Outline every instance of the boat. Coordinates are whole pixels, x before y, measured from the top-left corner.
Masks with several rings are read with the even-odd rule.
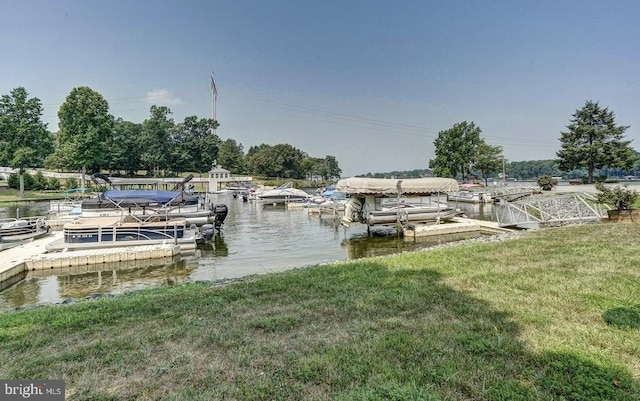
[[[493,202],[493,195],[488,192],[484,192],[469,190],[462,190],[448,193],[447,196],[448,201],[453,202],[478,203],[489,203]]]
[[[191,194],[183,190],[184,184],[193,178],[192,174],[176,185],[171,191],[163,190],[134,189],[130,190],[112,189],[112,183],[109,178],[101,174],[94,174],[91,179],[101,187],[101,192],[95,197],[82,201],[80,214],[82,218],[105,217],[120,217],[128,215],[134,216],[138,221],[148,221],[160,219],[165,220],[177,218],[185,218],[189,224],[203,224],[211,222],[214,218],[213,208],[207,208],[197,195]],[[98,179],[109,185],[111,189],[104,188]]]
[[[293,187],[291,181],[279,187],[256,194],[256,199],[265,203],[270,203],[274,204],[278,203],[303,202],[311,198],[313,196],[304,191]]]
[[[403,224],[410,222],[417,223],[434,223],[453,218],[460,212],[439,201],[439,194],[459,190],[457,180],[437,177],[406,179],[385,179],[353,177],[341,180],[336,185],[336,191],[348,194],[350,197],[341,220],[341,224],[347,227],[354,222],[365,224],[369,226]],[[438,198],[433,202],[431,196],[438,193]],[[422,197],[428,197],[429,202],[424,201]]]
[[[26,217],[18,219],[12,218],[6,218],[0,219],[0,243],[12,243],[25,241],[39,238],[49,233],[50,229],[46,222],[46,216],[35,216],[33,217]]]
[[[195,249],[196,242],[199,238],[199,231],[195,225],[189,225],[185,219],[160,220],[142,222],[130,216],[123,217],[108,217],[82,218],[66,223],[63,227],[63,234],[61,238],[46,245],[47,252],[82,250],[151,245],[168,244],[180,245],[181,251],[191,251]]]
[[[81,207],[82,201],[91,196],[90,191],[88,188],[79,187],[81,188],[73,188],[65,190],[61,194],[65,197],[62,199],[51,200],[49,214],[53,214],[57,215],[79,213]]]

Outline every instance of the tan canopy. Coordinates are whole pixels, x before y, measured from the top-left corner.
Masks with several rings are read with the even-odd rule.
[[[384,195],[409,194],[419,195],[422,194],[439,193],[459,191],[458,183],[455,179],[435,177],[403,179],[391,179],[369,178],[352,177],[338,181],[335,191],[351,194],[365,194]]]

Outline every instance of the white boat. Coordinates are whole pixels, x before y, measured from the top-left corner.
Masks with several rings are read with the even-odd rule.
[[[256,199],[261,202],[274,204],[277,203],[303,202],[313,197],[305,191],[292,187],[292,183],[287,183],[279,187],[256,194]]]
[[[124,218],[114,217],[82,218],[66,223],[63,227],[63,237],[45,246],[48,252],[96,249],[119,247],[126,247],[161,244],[173,244],[180,245],[182,251],[190,251],[195,250],[196,242],[199,238],[199,231],[196,226],[189,225],[185,219],[180,219],[146,222],[141,222],[132,218],[130,215]]]
[[[460,191],[451,192],[447,194],[448,201],[453,202],[478,203],[489,203],[493,202],[493,198],[492,194],[488,192],[484,192],[469,190],[462,190]]]
[[[18,219],[8,218],[0,219],[0,243],[10,243],[21,242],[39,238],[49,233],[49,227],[46,223],[46,217],[42,216],[36,216],[32,217],[26,217]]]
[[[51,200],[49,214],[61,215],[66,214],[72,214],[76,212],[78,215],[83,200],[91,197],[90,191],[86,188],[73,188],[62,191],[63,199]]]
[[[349,226],[353,221],[370,225],[390,225],[398,223],[417,222],[438,222],[455,217],[458,212],[452,208],[439,202],[439,194],[459,190],[457,180],[437,177],[429,178],[405,179],[400,180],[392,179],[358,178],[351,178],[339,181],[336,186],[336,191],[350,194],[350,199],[345,208],[345,212],[341,222],[345,226]],[[429,196],[429,201],[434,194],[438,194],[437,200],[428,202],[422,201],[422,197]],[[407,200],[412,197],[419,199],[414,202]]]
[[[381,224],[386,224],[416,222],[438,222],[444,220],[451,219],[460,213],[447,205],[437,204],[431,205],[421,205],[403,204],[398,207],[388,207],[381,210],[371,210],[366,217],[366,223],[370,226]]]
[[[193,176],[189,176],[175,187],[173,191],[140,189],[132,190],[124,190],[108,189],[101,192],[95,197],[82,201],[80,215],[84,218],[107,217],[120,217],[131,215],[140,221],[165,220],[180,218],[186,219],[188,224],[206,224],[214,221],[214,214],[211,208],[207,208],[197,195],[189,194],[181,188]],[[96,184],[101,186],[99,179],[112,186],[111,180],[101,174],[93,174],[92,179]]]

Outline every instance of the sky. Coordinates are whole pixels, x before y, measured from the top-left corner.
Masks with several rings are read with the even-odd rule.
[[[559,138],[574,113],[592,99],[615,113],[617,125],[629,126],[625,136],[640,150],[640,1],[542,0],[393,1],[363,0],[186,0],[182,1],[110,0],[0,0],[0,96],[19,86],[43,102],[43,120],[51,131],[57,131],[57,110],[74,87],[88,86],[108,100],[111,115],[138,123],[149,117],[150,105],[168,106],[176,123],[191,115],[207,119],[213,116],[211,77],[213,73],[217,90],[215,113],[220,125],[216,134],[223,140],[232,138],[248,149],[259,144],[289,144],[315,157],[336,156],[344,177],[368,173],[424,169],[435,156],[433,142],[439,133],[462,121],[473,122],[482,130],[481,136],[488,144],[501,146],[508,161],[553,159],[560,146]]]

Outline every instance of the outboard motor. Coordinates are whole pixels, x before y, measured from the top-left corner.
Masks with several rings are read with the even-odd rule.
[[[214,221],[214,225],[215,229],[220,230],[226,218],[228,213],[228,209],[226,205],[227,204],[215,204],[213,207]]]
[[[205,224],[200,227],[200,233],[204,241],[210,241],[213,237],[215,234],[215,228],[213,224]]]

